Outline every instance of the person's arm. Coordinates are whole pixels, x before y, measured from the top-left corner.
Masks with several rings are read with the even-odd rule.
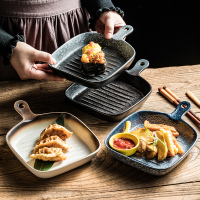
[[[111,0],[82,0],[82,3],[85,8],[86,8],[90,15],[90,19],[89,20],[90,24],[90,28],[93,30],[95,30],[95,23],[102,13],[109,11],[113,11],[117,12],[123,19],[124,13],[119,7],[115,7],[112,2]]]
[[[24,80],[28,79],[45,80],[56,80],[60,81],[65,79],[53,73],[50,69],[47,63],[54,64],[56,63],[51,54],[47,53],[48,52],[39,51],[24,42],[24,37],[20,35],[13,36],[8,33],[1,27],[0,28],[0,56],[3,56],[4,68],[7,64],[11,64],[18,74],[21,79]],[[45,63],[43,64],[38,64],[34,63],[37,61],[41,61]]]
[[[5,65],[9,64],[10,63],[9,61],[14,48],[16,47],[18,41],[24,41],[24,37],[22,35],[18,35],[18,34],[14,36],[11,35],[7,32],[1,27],[0,28],[0,56],[3,56],[3,61]]]

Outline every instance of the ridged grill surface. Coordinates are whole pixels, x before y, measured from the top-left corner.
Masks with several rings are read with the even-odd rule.
[[[119,81],[115,81],[103,87],[98,89],[94,89],[88,88],[78,95],[76,97],[74,100],[78,102],[83,105],[87,106],[94,110],[95,110],[104,114],[119,114],[134,105],[143,98],[144,95],[138,90],[132,86],[126,83]]]
[[[96,76],[90,77],[92,76],[86,76],[82,74],[81,67],[81,50],[78,51],[73,54],[67,58],[62,61],[59,65],[59,69],[64,72],[71,75],[79,77],[81,79],[92,82],[97,82],[105,79],[109,76],[113,74],[117,69],[122,67],[126,62],[125,58],[124,58],[119,54],[115,51],[111,50],[106,50],[106,47],[104,51],[105,55],[105,59],[107,60],[107,70],[103,74]]]

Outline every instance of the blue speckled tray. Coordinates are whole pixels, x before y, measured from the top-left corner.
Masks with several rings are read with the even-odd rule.
[[[182,120],[182,116],[189,110],[191,106],[189,102],[183,100],[171,114],[152,111],[140,111],[132,114],[127,117],[116,126],[108,135],[105,140],[105,145],[108,151],[112,156],[121,161],[131,166],[150,174],[157,175],[163,175],[169,173],[173,169],[187,156],[189,152],[198,140],[198,134],[189,124]],[[164,161],[160,162],[156,158],[149,160],[143,157],[138,156],[134,154],[134,155],[128,157],[112,149],[109,145],[109,140],[111,136],[117,133],[124,132],[126,120],[131,122],[131,131],[135,130],[137,126],[138,127],[144,127],[144,121],[147,120],[153,124],[163,124],[167,125],[174,126],[179,133],[177,140],[181,145],[185,153],[181,155],[177,155],[173,157],[166,158]],[[188,105],[185,109],[183,105]]]

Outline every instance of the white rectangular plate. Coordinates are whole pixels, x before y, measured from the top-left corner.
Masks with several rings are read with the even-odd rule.
[[[67,156],[66,160],[57,162],[55,162],[51,168],[47,171],[39,171],[34,168],[34,164],[35,160],[30,158],[38,138],[41,133],[47,126],[53,122],[59,117],[61,113],[47,113],[49,114],[35,115],[34,119],[28,120],[24,120],[17,125],[7,133],[6,139],[9,146],[12,151],[25,167],[38,177],[43,178],[49,178],[60,174],[68,171],[79,166],[84,164],[92,159],[96,155],[99,150],[101,145],[99,141],[92,131],[82,122],[74,116],[68,113],[64,113],[64,125],[69,131],[73,132],[72,136],[65,142],[72,147],[66,154]]]

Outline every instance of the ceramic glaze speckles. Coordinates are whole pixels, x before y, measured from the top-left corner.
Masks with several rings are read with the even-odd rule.
[[[133,47],[124,40],[123,39],[133,31],[133,26],[126,25],[119,30],[113,37],[112,39],[106,39],[104,35],[99,33],[93,32],[89,32],[80,34],[71,39],[64,44],[55,51],[52,55],[57,62],[55,65],[49,65],[54,72],[70,80],[81,84],[82,85],[92,88],[99,88],[104,86],[110,82],[118,77],[122,72],[128,68],[133,61],[136,53]],[[81,64],[82,48],[92,41],[98,43],[102,48],[105,54],[105,58],[107,62],[107,70],[103,74],[91,77],[83,74],[81,70]]]
[[[182,116],[190,109],[190,102],[183,101],[176,107],[175,111],[170,114],[152,111],[141,111],[134,113],[130,115],[118,124],[108,135],[105,140],[105,146],[107,147],[108,151],[112,156],[121,161],[131,166],[150,174],[157,175],[157,176],[167,174],[173,169],[187,156],[189,152],[198,140],[198,135],[196,131],[188,124],[182,120]],[[177,155],[174,157],[170,157],[160,162],[155,158],[149,160],[145,158],[135,155],[127,157],[123,155],[112,149],[109,145],[109,140],[111,136],[119,132],[123,132],[125,125],[126,121],[130,121],[132,129],[130,131],[136,130],[136,127],[143,127],[144,121],[147,120],[153,124],[163,124],[176,127],[174,128],[180,133],[177,139],[181,145],[185,153],[181,155]],[[183,105],[188,106],[184,108]]]

